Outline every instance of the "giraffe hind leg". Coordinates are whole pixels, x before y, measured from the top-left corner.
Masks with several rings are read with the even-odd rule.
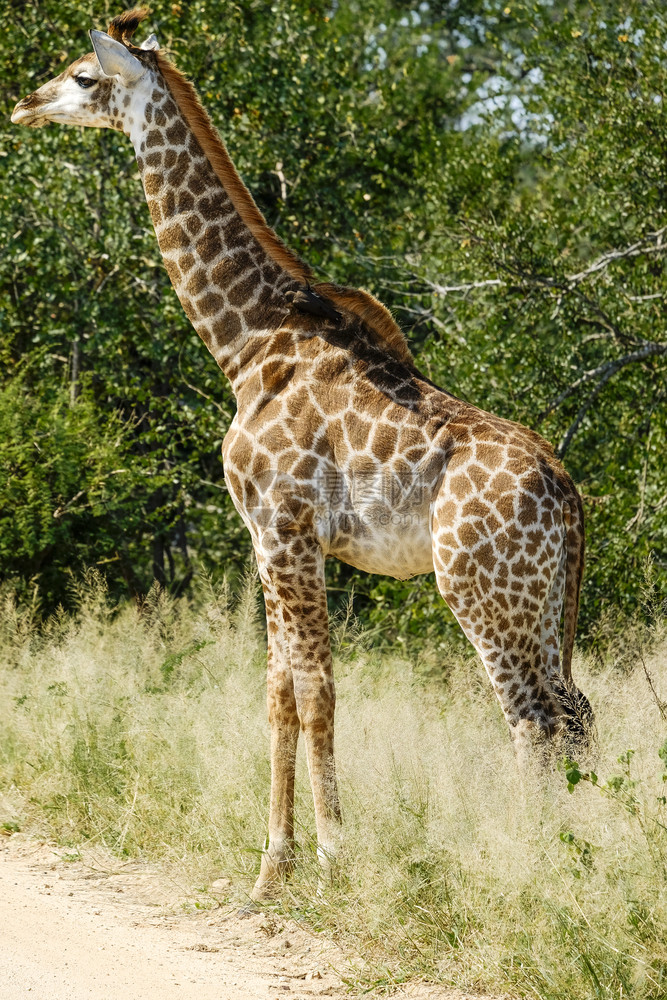
[[[439,570],[436,559],[436,574],[440,592],[482,660],[508,724],[520,765],[531,759],[545,760],[549,756],[555,735],[559,729],[562,707],[554,689],[554,667],[558,654],[557,646],[548,657],[543,654],[543,615],[539,603],[520,594],[513,609],[510,601],[492,591],[486,594],[480,584],[480,575],[473,559],[468,559],[465,564],[465,571],[459,574]],[[512,580],[508,578],[505,593],[512,594]]]
[[[464,632],[480,656],[505,716],[520,764],[536,759],[543,761],[547,758],[559,725],[561,710],[560,703],[554,692],[553,680],[545,668],[542,660],[540,618],[522,613],[513,620],[504,615],[498,615],[498,610],[492,601],[467,601],[447,587],[441,587],[441,594],[456,616]]]
[[[466,517],[466,507],[456,504],[446,485],[433,512],[433,556],[439,590],[482,660],[506,719],[520,760],[537,757],[542,763],[555,754],[561,732],[569,730],[576,739],[584,727],[577,727],[577,708],[586,715],[587,702],[562,678],[559,647],[559,630],[566,576],[564,527],[552,514],[556,504],[544,505],[544,520],[528,533],[519,520],[505,514],[503,524],[490,508],[494,497],[486,493],[473,499],[474,510]]]
[[[566,581],[565,577],[566,551],[563,544],[561,560],[546,603],[541,622],[541,641],[543,666],[550,680],[551,688],[559,709],[559,725],[554,750],[559,756],[565,753],[578,759],[589,757],[596,743],[594,714],[589,701],[569,677],[565,677],[561,666],[559,632]]]

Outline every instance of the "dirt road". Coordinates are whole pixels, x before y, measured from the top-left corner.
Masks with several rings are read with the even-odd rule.
[[[243,918],[220,909],[189,912],[183,910],[184,891],[159,874],[138,865],[126,865],[104,858],[69,861],[64,851],[25,841],[20,835],[0,840],[0,980],[3,1000],[170,1000],[272,1000],[289,997],[300,1000],[348,994],[341,978],[350,972],[350,962],[337,947],[293,923],[262,913]],[[393,995],[414,1000],[465,1000],[464,994],[423,985]]]

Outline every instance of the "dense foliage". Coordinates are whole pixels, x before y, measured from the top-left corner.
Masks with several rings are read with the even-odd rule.
[[[628,612],[638,603],[646,559],[653,558],[656,586],[667,577],[665,250],[667,246],[667,180],[665,104],[667,13],[657,4],[547,0],[539,2],[343,0],[156,3],[148,25],[192,77],[270,224],[324,277],[367,287],[389,304],[408,332],[418,363],[431,377],[465,399],[537,428],[555,443],[586,498],[590,546],[583,619],[589,628],[606,605]],[[87,29],[104,26],[121,8],[100,0],[3,0],[8,28],[0,39],[1,94],[0,185],[0,574],[19,590],[39,589],[45,609],[66,600],[71,572],[98,565],[116,592],[142,594],[155,579],[180,593],[195,571],[220,572],[244,564],[250,544],[223,488],[220,443],[234,408],[230,391],[182,312],[164,272],[128,141],[115,134],[53,126],[34,133],[8,124],[13,103],[88,49]],[[430,577],[404,585],[331,568],[334,599],[354,583],[359,609],[368,620],[392,624],[397,632],[438,633],[447,619]]]

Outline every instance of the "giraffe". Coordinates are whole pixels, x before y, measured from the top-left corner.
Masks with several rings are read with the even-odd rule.
[[[264,596],[267,626],[267,700],[272,754],[268,835],[253,895],[258,900],[274,894],[293,867],[295,759],[299,734],[303,733],[316,816],[318,856],[326,874],[340,846],[341,816],[334,758],[334,685],[324,575],[324,558],[335,557],[362,570],[402,579],[435,571],[438,588],[483,662],[520,756],[564,740],[583,750],[594,729],[591,706],[572,680],[571,667],[584,558],[583,510],[577,490],[546,441],[528,428],[478,409],[437,386],[417,371],[403,335],[388,311],[368,293],[327,283],[312,284],[312,272],[266,224],[191,84],[162,52],[154,34],[137,47],[131,37],[148,12],[135,8],[113,19],[106,32],[91,30],[93,50],[15,106],[11,121],[35,127],[51,122],[113,128],[130,137],[166,270],[188,318],[232,386],[238,407],[222,446],[225,478],[232,499],[252,538]]]

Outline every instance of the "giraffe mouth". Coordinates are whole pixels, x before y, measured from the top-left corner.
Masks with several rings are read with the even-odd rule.
[[[11,120],[13,124],[18,124],[34,128],[43,127],[49,123],[49,119],[42,114],[39,109],[39,105],[35,106],[33,95],[30,95],[17,103],[11,115]]]

